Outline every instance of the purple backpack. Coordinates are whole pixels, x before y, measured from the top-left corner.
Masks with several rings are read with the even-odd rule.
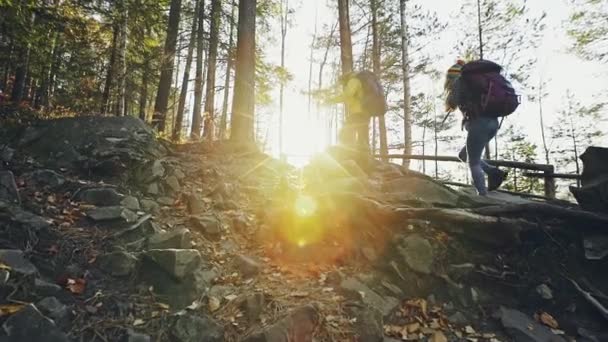
[[[473,116],[505,117],[511,114],[516,110],[520,103],[520,96],[515,91],[510,82],[501,74],[502,68],[501,66],[493,62],[485,60],[478,60],[467,63],[463,66],[461,76],[472,92],[470,99],[471,103],[469,104],[470,112]]]

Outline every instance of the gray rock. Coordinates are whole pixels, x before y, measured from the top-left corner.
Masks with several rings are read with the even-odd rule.
[[[151,342],[151,336],[139,333],[138,333],[130,329],[127,331],[126,338],[126,342]]]
[[[213,297],[214,297],[221,300],[225,297],[234,294],[239,291],[233,286],[231,285],[215,285],[210,288],[208,292],[208,296]]]
[[[608,255],[608,237],[601,235],[591,235],[589,236],[585,236],[583,240],[583,244],[585,251],[585,257],[589,260],[600,260]]]
[[[136,267],[138,260],[133,254],[126,252],[113,252],[101,256],[97,258],[97,262],[100,268],[113,276],[120,277],[132,275]]]
[[[244,233],[248,231],[249,231],[251,225],[249,221],[245,215],[236,215],[232,220],[232,226],[237,232]]]
[[[0,160],[6,163],[11,162],[13,158],[15,153],[15,149],[11,148],[7,146],[4,146],[0,151]]]
[[[431,267],[433,263],[434,255],[433,247],[431,245],[427,240],[416,234],[404,238],[397,248],[399,253],[403,258],[406,263],[412,270],[425,274],[431,274]]]
[[[536,287],[536,291],[541,297],[542,298],[546,300],[550,300],[553,299],[553,293],[550,287],[545,284],[542,284]]]
[[[166,271],[150,258],[144,258],[141,269],[139,273],[141,281],[152,287],[155,293],[162,297],[171,308],[177,310],[183,309],[191,305],[194,301],[198,300],[205,295],[210,285],[206,279],[203,268],[198,268],[191,272],[187,272],[183,278],[178,279]]]
[[[258,292],[238,299],[238,305],[245,314],[250,322],[254,322],[258,320],[264,308],[266,300],[265,299],[264,293]]]
[[[186,314],[177,317],[171,329],[171,333],[174,342],[219,342],[224,341],[224,331],[222,326],[215,322],[212,318],[205,316],[197,316]]]
[[[245,278],[251,278],[255,276],[261,271],[262,265],[258,262],[252,258],[244,255],[238,255],[235,259],[235,264],[239,271],[241,275]]]
[[[214,216],[208,215],[204,216],[192,216],[190,219],[190,223],[194,229],[199,231],[207,238],[212,240],[216,240],[220,238],[222,231],[222,226],[220,221]]]
[[[24,276],[32,276],[37,274],[38,272],[37,268],[28,260],[26,259],[23,251],[19,250],[10,250],[4,249],[0,251],[0,262],[6,265],[10,268],[11,273],[15,273]]]
[[[9,338],[9,341],[33,341],[56,342],[69,342],[68,337],[58,329],[53,321],[43,315],[34,305],[30,304],[18,312],[12,315],[6,320],[2,326],[4,331]]]
[[[146,237],[162,232],[162,229],[159,228],[157,224],[151,221],[151,216],[152,215],[148,214],[143,216],[133,224],[131,226],[120,231],[115,234],[113,237],[120,238],[123,243],[127,244],[134,243],[135,246],[137,243]]]
[[[234,241],[230,239],[226,239],[221,241],[220,245],[223,251],[227,253],[234,253],[238,251],[238,246]]]
[[[62,291],[62,287],[56,284],[48,282],[44,280],[37,278],[34,281],[34,289],[36,294],[40,296],[53,296]]]
[[[157,161],[154,161],[150,170],[151,179],[158,179],[164,176],[165,172],[165,167],[164,169],[162,162],[159,160],[155,160]]]
[[[402,177],[384,183],[383,188],[386,191],[390,193],[400,193],[405,192],[415,194],[418,199],[424,202],[434,205],[445,207],[457,207],[460,195],[451,189],[444,185],[425,177]]]
[[[515,341],[522,342],[565,342],[565,340],[560,336],[553,334],[549,328],[537,322],[521,312],[516,310],[501,307],[496,314],[496,317],[499,318],[506,331],[513,337]]]
[[[126,208],[133,211],[137,211],[141,210],[140,202],[139,201],[136,197],[132,196],[125,196],[123,200],[119,204]]]
[[[61,186],[66,182],[65,177],[58,173],[52,170],[44,169],[42,170],[38,170],[28,173],[23,176],[25,178],[28,185],[47,186],[52,188]]]
[[[40,311],[44,315],[54,320],[57,325],[65,325],[69,320],[70,313],[69,309],[66,305],[62,303],[55,297],[47,297],[37,302],[36,306]]]
[[[102,221],[123,220],[128,223],[136,222],[138,218],[137,214],[121,206],[109,206],[107,207],[100,207],[91,209],[86,212],[87,216],[95,221]]]
[[[159,211],[160,207],[158,203],[152,200],[146,199],[141,199],[140,202],[141,205],[143,210],[150,213],[155,213]]]
[[[257,331],[246,337],[243,342],[279,342],[302,341],[314,341],[313,334],[320,321],[320,317],[317,309],[312,305],[306,305],[292,310],[286,317],[274,324],[262,330]]]
[[[157,198],[157,202],[161,205],[166,206],[173,206],[175,202],[174,198],[163,196]]]
[[[8,202],[17,203],[21,203],[19,192],[17,187],[13,173],[10,171],[0,171],[0,199]]]
[[[176,178],[180,180],[185,178],[186,176],[182,170],[177,168],[173,170],[173,174]]]
[[[90,189],[86,189],[79,192],[76,196],[77,199],[86,203],[91,204],[97,206],[118,206],[121,202],[124,196],[112,188],[94,188]]]
[[[148,243],[148,249],[188,249],[192,247],[191,234],[189,230],[185,228],[180,228],[168,232],[160,233],[154,235],[149,238]]]
[[[384,331],[383,316],[380,311],[372,307],[368,307],[364,305],[349,305],[346,309],[350,317],[354,317],[356,320],[352,325],[357,336],[356,341],[367,342],[379,342],[383,341],[384,335]]]
[[[187,209],[189,214],[192,215],[199,215],[204,214],[206,210],[202,197],[199,196],[194,194],[191,194],[187,196]]]
[[[469,323],[469,321],[466,316],[462,313],[458,311],[448,317],[448,320],[452,323],[459,325],[465,325]]]
[[[151,195],[158,195],[160,192],[160,188],[158,184],[154,182],[149,184],[146,190],[147,193]]]
[[[143,254],[162,269],[173,277],[179,280],[185,278],[190,273],[200,266],[202,262],[202,258],[200,253],[198,250],[190,249],[166,249],[162,250],[149,250]]]
[[[165,179],[165,183],[170,190],[174,193],[178,193],[181,189],[180,183],[179,183],[178,179],[174,176],[170,176]]]
[[[360,298],[362,302],[376,309],[381,312],[383,316],[388,315],[395,307],[399,305],[399,301],[392,297],[383,297],[366,285],[354,277],[350,277],[342,281],[340,285],[341,289],[349,294],[353,295],[357,298]]]

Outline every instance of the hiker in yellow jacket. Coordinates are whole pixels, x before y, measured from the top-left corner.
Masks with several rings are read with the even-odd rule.
[[[338,103],[344,103],[346,107],[346,117],[344,125],[339,135],[339,142],[361,150],[363,152],[369,152],[369,125],[371,117],[375,116],[384,115],[386,111],[386,103],[383,90],[375,75],[368,71],[362,71],[357,73],[351,72],[344,75],[340,80],[343,88],[342,93],[332,98],[329,102]]]

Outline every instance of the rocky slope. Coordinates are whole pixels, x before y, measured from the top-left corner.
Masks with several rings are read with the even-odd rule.
[[[137,119],[87,117],[35,122],[24,127],[6,127],[0,157],[5,164],[0,176],[0,318],[2,326],[0,341],[386,341],[599,341],[608,340],[602,290],[607,293],[606,261],[608,218],[559,203],[532,202],[501,194],[484,199],[442,185],[425,176],[391,164],[369,161],[335,148],[317,158],[303,170],[295,170],[247,146],[192,144],[174,146],[157,139],[152,131]]]

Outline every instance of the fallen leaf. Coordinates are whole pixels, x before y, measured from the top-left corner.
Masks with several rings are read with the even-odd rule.
[[[67,282],[66,287],[70,292],[74,294],[79,294],[77,295],[84,293],[86,285],[86,281],[85,280],[81,278],[75,279],[68,278]]]
[[[237,298],[239,296],[233,294],[229,295],[228,295],[223,298],[227,300],[227,301],[231,301]]]
[[[440,331],[436,331],[432,336],[429,342],[448,342],[448,340],[446,336]]]
[[[290,295],[293,297],[297,297],[301,298],[308,297],[309,295],[309,293],[304,291],[298,291],[300,292],[295,292]]]
[[[170,308],[171,307],[167,304],[163,303],[156,303],[156,304],[160,309],[165,310],[169,310]]]
[[[0,263],[0,270],[5,270],[10,271],[11,269],[11,267],[1,262]]]
[[[197,301],[195,301],[189,306],[187,306],[187,309],[192,310],[197,310],[201,305],[201,303]]]
[[[142,319],[135,319],[133,323],[133,326],[139,326],[145,324],[145,321]]]
[[[51,255],[57,255],[59,253],[59,249],[58,245],[54,244],[52,245],[46,249],[47,253]]]
[[[214,297],[209,297],[208,300],[208,308],[210,312],[214,312],[218,310],[219,309],[221,304],[219,299],[218,299]]]
[[[412,333],[417,332],[420,328],[420,324],[418,323],[411,323],[413,324],[408,324],[406,327],[406,329],[408,333]]]
[[[559,325],[555,318],[549,314],[545,312],[541,312],[539,316],[539,320],[545,325],[553,329],[558,329]]]
[[[0,305],[0,317],[11,315],[19,311],[26,306],[23,304],[3,304],[5,305]]]
[[[474,334],[477,332],[469,325],[468,325],[464,328],[464,332],[467,334],[472,335],[470,334]]]

